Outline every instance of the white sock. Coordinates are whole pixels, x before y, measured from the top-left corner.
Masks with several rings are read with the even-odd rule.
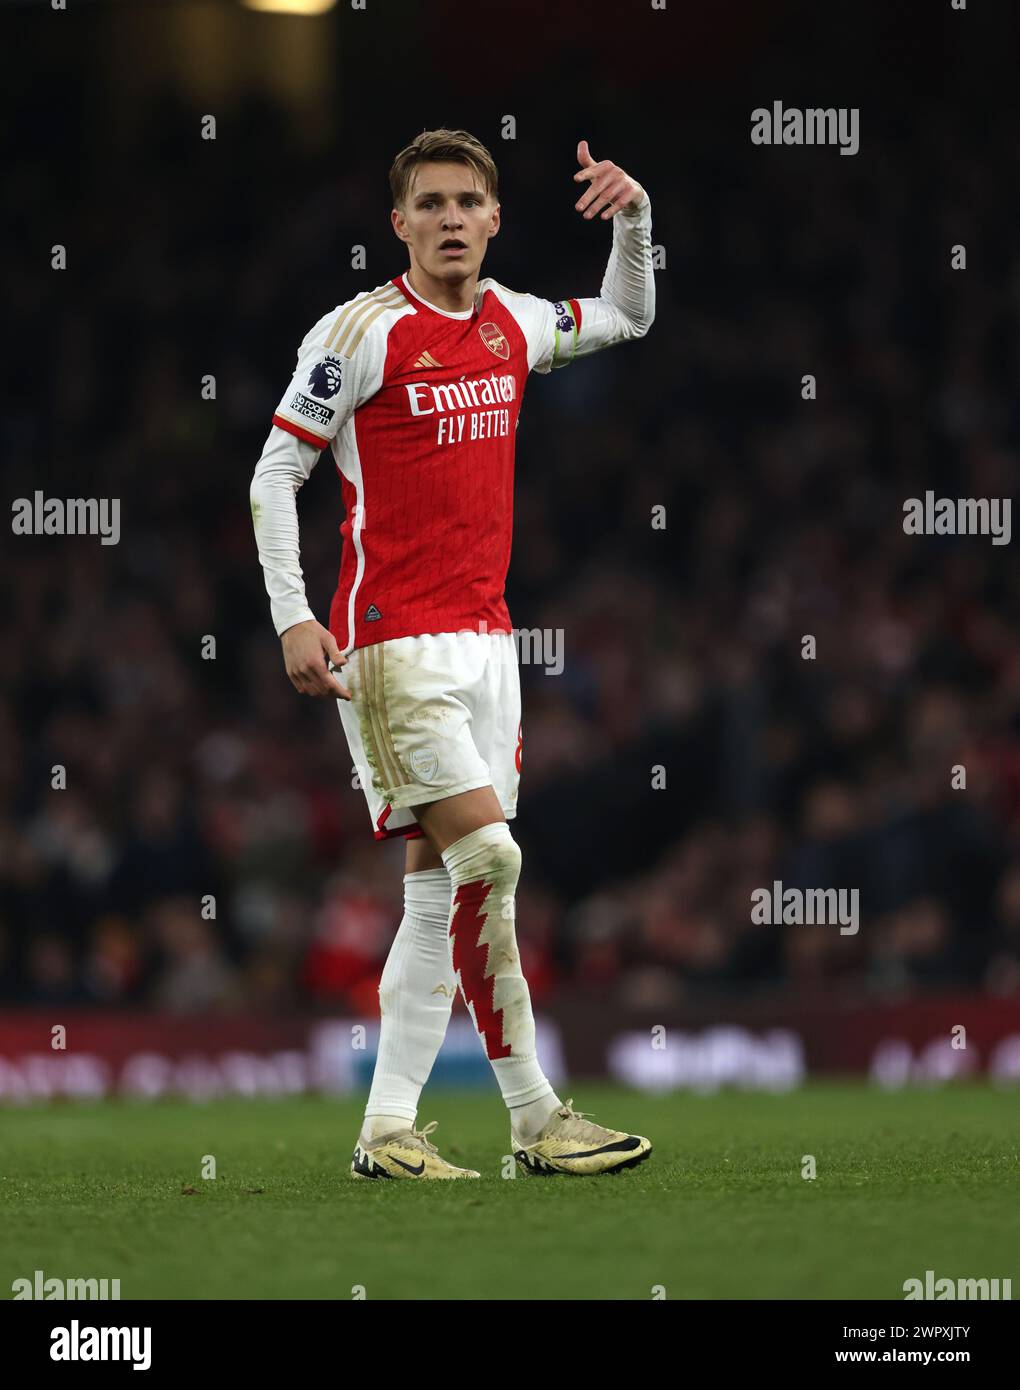
[[[453,889],[450,920],[450,949],[459,987],[470,1012],[508,1108],[521,1108],[546,1097],[556,1098],[537,1061],[535,1027],[528,987],[522,972],[515,931],[514,898],[522,857],[505,821],[484,826],[455,842],[442,855]]]
[[[384,1135],[406,1130],[413,1124],[413,1117],[409,1120],[403,1116],[377,1114],[365,1117],[359,1138],[359,1142],[370,1143]]]
[[[514,1107],[510,1112],[512,1136],[520,1143],[525,1144],[532,1143],[562,1103],[553,1093],[519,1107]]]
[[[405,912],[387,958],[379,985],[381,1022],[378,1053],[362,1133],[364,1141],[413,1125],[421,1092],[443,1042],[449,1021],[456,985],[447,939],[452,887],[447,871],[443,868],[404,875]]]

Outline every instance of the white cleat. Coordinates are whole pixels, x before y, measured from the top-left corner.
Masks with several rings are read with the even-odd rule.
[[[441,1179],[480,1178],[480,1172],[454,1166],[440,1156],[436,1147],[427,1137],[437,1126],[438,1122],[432,1120],[421,1132],[409,1127],[364,1143],[359,1139],[354,1151],[351,1167],[352,1177],[370,1179]]]
[[[651,1142],[645,1137],[612,1130],[593,1124],[581,1113],[573,1111],[571,1099],[553,1114],[532,1144],[522,1145],[512,1139],[515,1159],[527,1173],[535,1175],[566,1173],[577,1175],[594,1175],[632,1168],[647,1159],[652,1151]]]

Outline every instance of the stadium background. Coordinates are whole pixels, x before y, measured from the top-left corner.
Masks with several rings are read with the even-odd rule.
[[[121,539],[8,536],[2,548],[0,769],[0,1097],[101,1090],[130,1062],[138,1089],[301,1089],[340,1020],[372,1019],[379,972],[401,912],[402,844],[374,844],[333,703],[299,698],[284,675],[248,516],[247,486],[301,337],[323,309],[387,279],[405,265],[388,225],[387,170],[394,152],[422,127],[464,125],[490,146],[500,167],[504,224],[485,271],[546,297],[597,294],[610,236],[573,213],[576,141],[582,137],[648,185],[664,267],[657,272],[658,316],[649,338],[529,384],[518,440],[516,528],[507,599],[517,628],[563,630],[563,674],[526,666],[518,921],[525,968],[550,1049],[570,1068],[656,1085],[793,1084],[806,1070],[860,1070],[892,1082],[972,1068],[1020,1076],[1020,591],[1011,549],[981,537],[905,537],[901,509],[907,496],[1012,496],[1018,441],[1016,13],[1002,7],[853,6],[837,45],[811,3],[587,6],[429,4],[369,2],[315,19],[276,18],[213,2],[4,6],[3,25],[30,42],[34,62],[5,67],[3,150],[10,229],[5,257],[4,496],[120,497]],[[861,108],[861,152],[752,146],[749,111],[773,102]],[[324,620],[339,564],[339,488],[327,459],[300,493],[303,562],[311,604]],[[860,887],[862,929],[750,924],[750,892],[778,879],[787,887]],[[492,1085],[459,1001],[444,1069]],[[49,1027],[79,1016],[78,1057],[49,1054]],[[948,1030],[963,1021],[978,1041],[966,1054],[950,1049]],[[685,1044],[657,1056],[646,1041],[654,1024]],[[952,244],[967,245],[967,270],[950,270]],[[817,376],[818,400],[800,399],[805,372]],[[967,766],[967,790],[951,790],[952,765]],[[817,661],[801,660],[803,634],[817,637]],[[67,790],[50,789],[53,765],[67,766]],[[68,247],[68,269],[49,268],[56,243]],[[138,1066],[154,1052],[187,1064]]]

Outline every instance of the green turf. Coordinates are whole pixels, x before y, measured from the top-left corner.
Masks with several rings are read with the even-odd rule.
[[[1020,1298],[1020,1099],[1016,1091],[970,1086],[890,1094],[850,1084],[809,1087],[790,1095],[647,1096],[605,1087],[573,1086],[575,1104],[603,1123],[649,1134],[656,1150],[638,1170],[596,1179],[501,1177],[509,1137],[497,1095],[438,1092],[425,1100],[419,1120],[438,1119],[441,1150],[454,1161],[481,1169],[480,1182],[352,1182],[347,1167],[361,1112],[358,1103],[311,1098],[279,1102],[119,1103],[0,1109],[0,1297],[10,1297],[11,1281],[41,1268],[48,1277],[120,1277],[122,1298],[350,1298],[356,1285],[370,1298],[651,1298],[659,1285],[667,1298],[902,1298],[903,1281],[933,1268],[937,1277],[1010,1277]],[[200,1163],[208,1153],[217,1159],[216,1180],[202,1180]],[[801,1178],[801,1159],[815,1155],[817,1179]]]

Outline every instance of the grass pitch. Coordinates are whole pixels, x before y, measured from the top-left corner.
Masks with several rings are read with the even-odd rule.
[[[659,1285],[667,1298],[903,1298],[903,1281],[934,1269],[936,1277],[1010,1277],[1020,1292],[1020,1098],[1017,1091],[965,1086],[890,1094],[857,1085],[814,1085],[784,1096],[749,1094],[642,1096],[613,1087],[572,1086],[576,1105],[603,1123],[648,1134],[655,1148],[651,1159],[633,1171],[594,1179],[501,1177],[510,1139],[498,1093],[427,1093],[418,1121],[440,1120],[434,1139],[454,1162],[482,1170],[482,1180],[438,1183],[352,1181],[348,1169],[364,1099],[73,1104],[0,1110],[0,1297],[11,1298],[11,1281],[42,1269],[46,1277],[120,1277],[123,1299],[351,1299],[359,1285],[369,1299],[650,1299]],[[816,1159],[816,1179],[801,1177],[804,1155]],[[216,1158],[216,1179],[201,1177],[205,1155]]]

